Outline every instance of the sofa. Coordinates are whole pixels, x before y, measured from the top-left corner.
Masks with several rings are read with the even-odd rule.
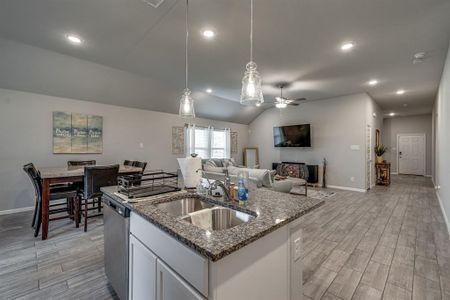
[[[248,172],[249,176],[249,180],[259,188],[264,187],[275,191],[287,193],[291,191],[293,184],[292,182],[287,180],[281,181],[275,181],[274,178],[276,171],[265,169],[252,169],[237,165],[232,159],[202,159],[203,178],[224,181],[226,176],[226,170],[232,183],[237,183],[237,177],[239,172],[244,171]]]

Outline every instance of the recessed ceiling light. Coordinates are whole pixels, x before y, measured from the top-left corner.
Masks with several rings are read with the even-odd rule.
[[[353,46],[355,46],[353,42],[346,42],[341,45],[341,50],[344,51],[349,51],[355,47]]]
[[[257,102],[259,103],[256,103],[256,106],[259,107],[261,106],[261,103]]]
[[[401,95],[405,94],[405,90],[397,90],[396,93],[397,95]]]
[[[212,93],[212,89],[209,88],[207,89],[206,90],[207,93]]]
[[[81,38],[77,36],[72,34],[68,34],[67,36],[66,34],[66,39],[70,42],[74,44],[80,44],[82,43],[82,39]]]
[[[396,113],[392,112],[388,114],[390,115],[388,116],[392,116],[391,117],[396,115],[394,114]]]
[[[367,83],[371,86],[374,86],[378,84],[378,80],[374,79],[372,80],[371,80]]]
[[[403,107],[408,107],[408,104],[405,103],[404,102]]]
[[[204,38],[208,39],[212,39],[214,38],[216,34],[213,30],[209,29],[204,29],[206,30],[203,30],[202,34]]]

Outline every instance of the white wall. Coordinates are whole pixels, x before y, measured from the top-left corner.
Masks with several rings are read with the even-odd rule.
[[[171,134],[172,126],[182,126],[186,121],[177,115],[89,102],[9,90],[0,89],[0,211],[32,206],[34,202],[32,186],[22,168],[25,163],[32,162],[41,167],[65,166],[68,159],[96,159],[99,164],[117,163],[127,159],[147,161],[150,169],[162,168],[169,171],[177,168],[176,156],[171,154]],[[52,111],[64,111],[94,114],[103,116],[104,138],[103,136],[104,152],[100,155],[52,155]],[[239,152],[234,157],[240,162],[242,158],[242,149],[248,140],[248,125],[202,119],[197,118],[194,122],[200,125],[209,125],[219,128],[229,127],[234,131],[238,132],[238,140]],[[140,142],[144,144],[143,150],[139,146]]]
[[[265,168],[271,168],[272,162],[287,161],[294,161],[305,162],[309,164],[322,164],[324,156],[328,159],[327,174],[328,185],[365,189],[366,160],[365,145],[365,129],[368,122],[368,115],[372,116],[372,110],[380,110],[367,94],[357,94],[324,100],[303,103],[296,107],[290,106],[286,109],[280,110],[275,108],[267,110],[250,124],[250,135],[249,146],[255,146],[259,147],[261,165]],[[310,123],[312,127],[312,148],[275,148],[273,144],[273,126],[304,124]],[[351,150],[350,145],[359,145],[359,150]],[[353,176],[354,181],[350,180]]]
[[[389,148],[384,157],[387,160],[391,162],[391,167],[393,172],[397,172],[397,168],[398,164],[397,159],[397,135],[400,134],[423,133],[426,135],[426,175],[432,175],[432,114],[427,114],[425,115],[410,116],[389,118],[384,119],[382,139],[384,145]]]
[[[433,180],[436,186],[440,187],[437,192],[443,207],[447,220],[447,226],[449,226],[448,219],[450,216],[450,139],[449,135],[450,131],[450,51],[449,51],[440,84],[436,101],[434,105],[433,114],[433,118],[435,122],[435,140],[434,171],[434,176]]]

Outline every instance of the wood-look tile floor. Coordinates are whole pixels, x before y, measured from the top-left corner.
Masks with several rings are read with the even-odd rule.
[[[376,187],[368,193],[337,191],[336,195],[326,200],[326,204],[302,218],[303,237],[304,289],[305,299],[450,299],[450,240],[430,178],[411,176],[394,176],[391,187]],[[66,220],[51,223],[49,239],[45,241],[33,237],[31,226],[31,212],[11,215],[0,216],[0,299],[112,299],[116,297],[105,276],[103,265],[103,226],[101,218],[89,223],[88,233],[75,228]]]

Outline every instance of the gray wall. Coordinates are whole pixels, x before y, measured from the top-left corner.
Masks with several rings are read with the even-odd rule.
[[[365,182],[366,156],[365,149],[365,127],[374,109],[379,110],[367,94],[358,94],[323,100],[303,103],[296,107],[289,107],[283,110],[274,108],[267,110],[250,124],[250,137],[249,146],[255,146],[259,147],[261,166],[270,169],[272,162],[285,161],[293,161],[306,162],[310,164],[322,164],[324,156],[328,159],[327,179],[329,185],[365,189]],[[275,148],[273,144],[273,126],[305,124],[310,123],[312,127],[312,148]],[[351,150],[350,145],[359,145],[359,150]]]
[[[449,136],[450,128],[450,51],[449,51],[446,62],[433,112],[435,135],[434,176],[434,183],[437,188],[437,192],[445,212],[447,224],[449,227],[450,207],[450,140]]]
[[[0,88],[24,91],[41,94],[129,107],[169,113],[178,113],[178,100],[181,96],[184,85],[177,87],[172,86],[164,82],[89,61],[20,43],[0,38]],[[261,112],[262,108],[250,107],[243,107],[236,101],[227,100],[204,92],[191,86],[196,104],[196,115],[206,118],[247,124]],[[169,64],[166,69],[172,69]]]
[[[28,162],[32,162],[39,166],[49,167],[56,166],[65,166],[68,159],[95,159],[101,164],[121,162],[125,159],[133,159],[147,161],[150,169],[161,168],[174,171],[177,167],[176,156],[171,154],[171,132],[172,126],[181,126],[186,122],[177,115],[89,102],[54,97],[10,90],[0,89],[0,211],[32,206],[33,202],[33,191],[31,185],[21,167]],[[52,155],[52,111],[63,111],[95,114],[103,116],[104,136],[104,152],[100,155]],[[242,158],[242,148],[248,139],[248,125],[202,119],[197,118],[193,122],[202,125],[209,125],[220,128],[228,127],[238,132],[238,141],[239,151],[235,158],[240,162]],[[144,143],[144,148],[140,148],[140,143]]]
[[[426,175],[432,175],[432,116],[430,113],[425,115],[411,116],[388,118],[384,119],[382,138],[383,144],[389,148],[384,158],[391,162],[392,171],[396,173],[398,164],[397,159],[397,135],[401,134],[422,133],[426,133]]]

